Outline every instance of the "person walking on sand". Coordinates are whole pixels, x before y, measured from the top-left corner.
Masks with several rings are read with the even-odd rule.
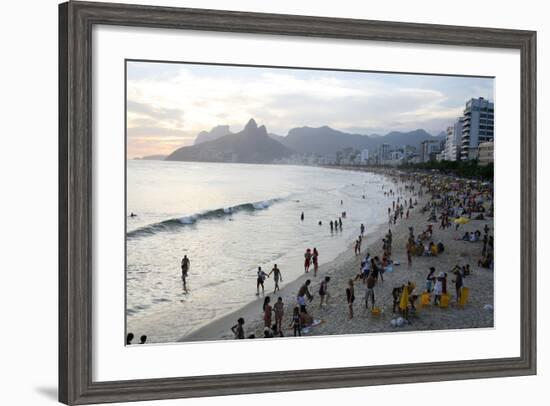
[[[243,339],[245,338],[244,327],[243,327],[245,322],[243,318],[242,317],[238,319],[237,324],[231,327],[231,331],[233,332],[235,340],[236,339]]]
[[[184,290],[187,291],[186,280],[187,279],[188,273],[190,266],[190,261],[187,256],[185,254],[181,261],[182,281]]]
[[[264,272],[261,267],[262,266],[259,266],[257,272],[257,297],[259,294],[259,289],[261,285],[262,291],[262,295],[264,292],[264,281],[266,277],[269,277],[269,275]]]
[[[273,307],[273,308],[275,315],[275,324],[277,327],[278,331],[282,332],[282,322],[284,314],[284,305],[282,297],[278,297],[277,301]]]
[[[264,313],[263,320],[264,318],[264,327],[272,328],[271,327],[272,315],[272,311],[273,311],[272,307],[270,304],[270,297],[268,296],[264,298],[264,303],[262,308]]]
[[[282,275],[280,270],[275,263],[273,269],[269,272],[268,276],[269,278],[273,272],[274,276],[274,283],[275,285],[273,293],[275,293],[280,290],[279,285],[279,281],[282,282],[283,282],[282,277]]]
[[[314,276],[316,277],[318,269],[318,259],[319,255],[318,251],[315,247],[313,248],[312,259],[314,270]]]
[[[330,296],[328,292],[328,284],[330,281],[330,277],[326,276],[320,285],[319,292],[320,299],[320,303],[319,307],[321,308],[325,302],[328,306],[328,301]]]
[[[348,287],[346,289],[346,297],[348,306],[349,314],[349,319],[353,319],[353,303],[355,299],[354,292],[354,283],[352,279],[349,279],[348,283]]]
[[[308,273],[310,267],[312,255],[311,250],[310,248],[307,248],[305,253],[304,256],[305,260],[304,263],[304,267],[305,273]]]

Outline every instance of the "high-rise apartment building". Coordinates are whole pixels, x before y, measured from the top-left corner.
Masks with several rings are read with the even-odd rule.
[[[472,98],[466,104],[464,111],[464,115],[462,119],[462,138],[460,156],[460,160],[465,160],[476,159],[478,155],[478,148],[480,143],[494,141],[494,103],[481,97],[476,99]]]

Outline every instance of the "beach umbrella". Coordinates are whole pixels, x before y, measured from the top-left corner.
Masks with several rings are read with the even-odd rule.
[[[464,217],[460,217],[460,218],[454,220],[455,223],[458,224],[462,224],[460,225],[466,224],[470,221],[469,219]]]

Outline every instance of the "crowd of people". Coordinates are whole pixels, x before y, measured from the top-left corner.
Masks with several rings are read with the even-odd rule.
[[[419,297],[423,306],[428,305],[446,307],[449,299],[448,284],[454,284],[454,298],[457,304],[465,302],[463,295],[466,278],[473,274],[469,263],[457,264],[453,269],[436,271],[435,265],[430,267],[423,287],[416,287],[413,276],[420,270],[413,270],[413,257],[435,257],[446,254],[448,249],[442,241],[449,238],[450,233],[461,233],[452,239],[472,243],[483,243],[476,266],[493,269],[494,237],[487,223],[482,229],[472,229],[467,225],[473,220],[484,220],[494,215],[492,183],[453,178],[439,174],[398,172],[393,175],[394,186],[383,191],[384,196],[392,199],[391,206],[387,208],[388,230],[382,239],[380,248],[370,247],[363,258],[361,250],[366,226],[362,223],[353,247],[355,256],[361,256],[359,272],[347,280],[346,286],[330,286],[331,277],[326,275],[317,283],[314,291],[312,279],[306,279],[297,290],[295,302],[285,304],[280,295],[273,304],[270,296],[265,296],[261,310],[263,315],[263,338],[282,337],[287,329],[294,336],[300,336],[321,317],[323,308],[333,301],[328,291],[342,289],[342,297],[347,307],[347,318],[353,320],[356,295],[362,296],[362,307],[370,314],[379,316],[386,303],[391,307],[393,313],[397,313],[406,320],[411,320],[416,314]],[[411,279],[390,289],[392,297],[380,297],[376,288],[387,279],[387,284],[392,282],[391,274],[401,265],[394,257],[392,228],[399,222],[408,220],[412,211],[418,211],[427,221],[418,233],[410,226],[405,248],[408,266],[399,272],[411,272]],[[275,264],[269,273],[264,272],[260,266],[257,270],[256,295],[264,294],[266,280],[272,276],[274,282],[273,295],[280,291],[279,283],[283,281],[281,269]],[[313,270],[313,280],[317,277],[319,269],[319,251],[315,247],[304,250],[304,273],[308,274]],[[244,318],[239,318],[231,329],[236,339],[255,338],[257,334],[246,335]],[[342,212],[338,219],[329,221],[331,233],[341,229],[347,212]],[[189,259],[185,255],[181,265],[184,290],[190,265]],[[314,299],[314,292],[320,296],[318,310],[312,310],[310,306]],[[320,311],[318,319],[311,314]],[[379,252],[371,256],[373,249]],[[300,219],[305,219],[302,211]],[[460,227],[468,228],[461,232]],[[439,224],[438,230],[433,228]],[[287,307],[288,315],[284,314]]]

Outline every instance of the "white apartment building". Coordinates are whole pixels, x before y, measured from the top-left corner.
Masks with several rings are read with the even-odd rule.
[[[459,159],[461,150],[463,123],[462,117],[458,117],[455,121],[453,125],[447,128],[447,134],[445,144],[445,149],[443,159],[449,161],[455,161]]]
[[[494,141],[494,103],[481,97],[476,99],[473,98],[467,102],[464,111],[464,115],[462,119],[462,136],[460,158],[462,160],[476,159],[479,145],[484,142]]]

